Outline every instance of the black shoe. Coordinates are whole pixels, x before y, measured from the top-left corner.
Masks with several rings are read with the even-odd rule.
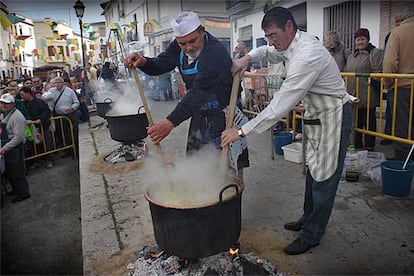
[[[299,238],[298,238],[295,240],[287,246],[284,250],[285,253],[289,255],[296,255],[304,253],[308,251],[312,248],[320,244],[318,244],[312,245],[307,243]]]
[[[18,196],[11,201],[11,203],[16,203],[30,198],[31,196],[32,195],[28,195],[24,196]]]
[[[299,221],[295,221],[297,222],[290,222],[285,224],[284,227],[286,229],[292,231],[300,231],[303,225],[303,223]]]
[[[392,142],[394,141],[385,139],[379,142],[381,143],[379,144],[384,145],[388,145],[394,143]]]

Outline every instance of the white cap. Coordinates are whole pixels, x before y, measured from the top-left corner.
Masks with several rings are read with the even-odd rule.
[[[0,102],[7,103],[7,104],[11,103],[14,103],[15,101],[15,100],[14,96],[9,93],[7,93],[3,94],[0,98]]]
[[[193,12],[183,12],[176,18],[171,21],[171,25],[175,36],[178,37],[182,37],[187,35],[196,30],[201,24],[200,20],[197,14]]]

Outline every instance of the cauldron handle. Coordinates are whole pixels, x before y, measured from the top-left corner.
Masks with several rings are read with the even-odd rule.
[[[104,103],[112,103],[112,99],[110,98],[105,98],[104,101]]]
[[[144,106],[141,106],[138,108],[138,114],[141,114],[140,111],[142,108],[144,108]],[[145,111],[145,110],[144,110]],[[144,113],[145,113],[145,112]]]
[[[234,187],[236,190],[236,196],[239,192],[239,188],[237,184],[230,184],[226,186],[220,190],[219,197],[219,202],[222,202],[223,200],[223,195],[224,191],[232,187]]]

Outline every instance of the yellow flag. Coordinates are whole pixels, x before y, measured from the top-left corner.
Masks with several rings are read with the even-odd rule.
[[[46,44],[47,48],[48,46],[52,46],[52,40],[50,39],[46,39]]]
[[[21,40],[20,43],[20,47],[25,48],[25,40]]]
[[[7,30],[12,24],[8,18],[6,14],[2,14],[0,17],[1,24],[3,28],[3,30]]]

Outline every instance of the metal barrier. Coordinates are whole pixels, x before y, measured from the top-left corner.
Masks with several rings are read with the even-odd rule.
[[[396,113],[397,107],[398,88],[398,84],[401,79],[406,79],[410,80],[410,101],[409,114],[413,114],[414,104],[414,74],[399,74],[377,73],[368,73],[364,74],[360,73],[341,73],[347,87],[349,78],[356,78],[356,95],[357,99],[359,95],[359,86],[360,78],[368,78],[367,87],[367,103],[366,108],[370,109],[370,96],[372,92],[371,85],[373,79],[380,79],[380,91],[384,91],[384,80],[388,78],[394,78],[394,86],[393,91],[394,93],[392,110],[392,114],[391,135],[385,134],[383,124],[384,95],[380,93],[378,117],[379,123],[376,132],[355,127],[354,131],[370,135],[381,138],[403,143],[414,144],[414,140],[410,139],[412,132],[412,116],[408,116],[408,128],[407,137],[399,137],[395,136]],[[357,117],[358,113],[358,109],[355,109],[355,126],[358,125]],[[368,125],[369,118],[369,114],[367,111],[367,118],[366,125]]]
[[[356,96],[358,99],[359,93],[359,86],[360,78],[368,78],[367,87],[367,109],[370,108],[371,83],[373,78],[380,79],[380,91],[384,91],[384,79],[390,78],[394,79],[394,98],[392,109],[392,126],[390,135],[384,133],[383,121],[384,97],[380,92],[379,107],[380,112],[378,117],[379,123],[376,131],[372,131],[356,127],[358,124],[358,109],[355,109],[355,126],[354,131],[374,136],[381,138],[403,143],[414,144],[414,140],[410,139],[412,132],[412,116],[408,116],[408,133],[407,137],[398,137],[395,135],[396,115],[398,91],[398,84],[401,79],[406,79],[410,80],[410,99],[409,114],[413,114],[414,108],[414,74],[399,74],[377,73],[341,73],[347,87],[349,78],[356,78]],[[243,111],[248,114],[255,116],[263,110],[268,105],[272,98],[273,93],[278,89],[278,85],[274,86],[271,80],[272,75],[264,73],[248,73],[243,78],[243,82],[245,90],[245,99],[243,105]],[[291,121],[288,113],[282,121],[286,124],[286,129],[292,131],[294,136],[296,133],[296,120],[301,119],[304,111],[301,107],[297,106],[293,111],[292,119]],[[369,112],[367,112],[366,126],[369,120]],[[274,159],[273,150],[273,141],[272,144],[272,159]],[[271,139],[273,139],[273,133],[271,130]],[[292,127],[289,126],[292,120]]]
[[[64,116],[57,116],[49,118],[49,123],[50,127],[47,129],[43,128],[42,124],[36,125],[40,128],[40,142],[36,143],[39,139],[33,137],[32,141],[26,141],[27,146],[32,152],[28,153],[31,155],[26,155],[26,160],[30,160],[38,158],[50,154],[68,149],[73,149],[74,159],[77,160],[77,154],[74,134],[73,125],[71,121],[68,117]],[[64,130],[64,126],[65,124],[69,126],[70,136],[70,143],[67,142],[68,138]],[[58,143],[59,140],[62,143]]]

